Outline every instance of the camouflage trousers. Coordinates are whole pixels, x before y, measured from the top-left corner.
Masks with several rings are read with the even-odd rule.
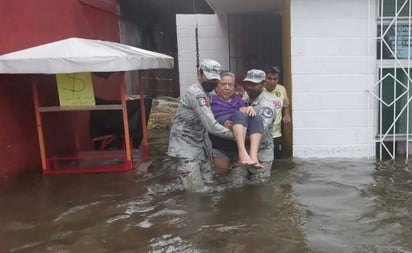
[[[176,158],[177,169],[177,173],[178,181],[184,186],[185,190],[190,191],[198,192],[205,191],[208,184],[212,184],[214,181],[214,172],[210,161],[205,161],[194,159],[188,159]]]
[[[261,162],[262,166],[264,167],[260,169],[256,169],[252,167],[243,165],[237,164],[232,165],[230,176],[230,180],[232,185],[235,187],[244,186],[242,185],[253,183],[251,184],[258,183],[267,182],[270,178],[271,175],[272,161],[268,161],[270,162]]]

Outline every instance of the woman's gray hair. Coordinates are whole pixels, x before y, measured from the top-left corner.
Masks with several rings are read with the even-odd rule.
[[[233,80],[235,80],[235,74],[229,71],[225,71],[221,73],[221,78],[226,77],[224,76],[228,76],[232,77]]]

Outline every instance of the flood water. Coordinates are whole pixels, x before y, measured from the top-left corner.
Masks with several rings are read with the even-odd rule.
[[[7,180],[0,188],[0,252],[36,253],[53,252],[65,253],[74,252],[98,253],[113,252],[120,253],[143,252],[169,253],[180,252],[233,252],[237,253],[284,252],[344,252],[375,253],[412,252],[412,166],[401,162],[377,163],[373,160],[281,160],[276,163],[270,183],[206,193],[189,193],[176,190],[174,173],[165,160],[166,141],[160,136],[152,140],[151,155],[153,162],[146,173],[131,172],[127,173],[66,175],[28,175],[20,178]]]

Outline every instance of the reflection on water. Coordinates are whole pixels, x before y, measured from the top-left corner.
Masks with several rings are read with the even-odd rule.
[[[357,252],[361,253],[412,252],[411,196],[412,188],[412,167],[401,163],[377,163],[373,161],[349,160],[278,160],[270,183],[208,193],[189,193],[180,191],[175,183],[173,169],[168,167],[161,154],[165,151],[161,148],[152,157],[154,161],[147,173],[125,173],[82,175],[55,175],[51,176],[33,175],[7,181],[0,189],[0,252],[89,252],[114,252],[118,253],[141,252],[252,252]]]

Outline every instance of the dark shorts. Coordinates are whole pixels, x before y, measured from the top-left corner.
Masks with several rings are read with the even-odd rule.
[[[224,150],[213,148],[212,150],[212,154],[211,154],[213,158],[223,158],[232,159],[237,156],[237,149],[233,151],[234,150]]]
[[[241,124],[247,128],[247,134],[262,133],[263,131],[263,120],[261,116],[250,117],[243,113],[238,111],[230,115],[225,115],[220,117],[216,119],[222,126],[227,119],[233,122],[233,125],[237,124]],[[209,135],[212,143],[212,147],[219,150],[224,151],[229,151],[237,153],[237,145],[235,141],[222,138],[213,135]]]
[[[235,141],[218,137],[210,134],[209,136],[212,143],[212,147],[213,149],[217,149],[226,152],[232,152],[237,153],[237,145]]]
[[[250,117],[243,113],[239,111],[237,111],[230,115],[225,115],[220,117],[216,119],[222,126],[226,120],[228,120],[232,121],[233,125],[238,124],[240,124],[247,128],[247,133],[249,134],[258,133],[262,133],[263,131],[263,121],[262,116],[258,115],[254,117]]]
[[[279,159],[281,158],[282,150],[282,137],[275,137],[277,138],[273,138],[274,152],[274,157],[275,159]]]

